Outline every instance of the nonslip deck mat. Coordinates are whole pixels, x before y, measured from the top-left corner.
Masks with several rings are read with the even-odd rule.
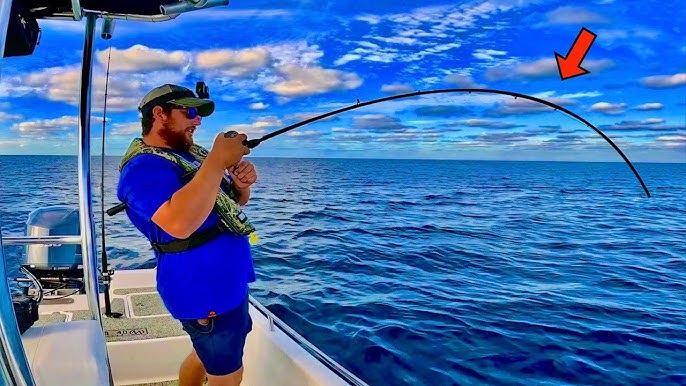
[[[34,323],[34,326],[44,326],[50,324],[56,323],[65,322],[67,317],[67,315],[57,312],[51,314],[39,315],[39,319]]]
[[[74,299],[72,298],[66,297],[68,298],[57,298],[53,299],[47,298],[43,298],[40,304],[52,305],[59,304],[69,304],[74,303]]]
[[[158,290],[154,287],[143,287],[139,288],[133,288],[117,289],[111,292],[115,295],[125,295],[133,293],[135,293],[156,292]]]
[[[123,314],[120,318],[105,317],[105,309],[102,307],[102,321],[106,336],[108,342],[139,340],[180,336],[186,335],[180,323],[167,314],[160,299],[157,294],[132,295],[131,306],[134,316],[161,315],[138,318],[128,318],[125,312],[125,304],[123,299],[112,299],[110,311]],[[92,318],[90,312],[86,310],[81,310],[72,312],[56,313],[49,315],[40,315],[42,324],[64,322],[66,318],[65,314],[72,314],[71,320],[84,320]],[[151,288],[142,288],[135,292],[149,291]]]
[[[169,314],[160,297],[156,292],[152,294],[131,295],[131,303],[133,314],[138,317],[140,316],[161,315]]]

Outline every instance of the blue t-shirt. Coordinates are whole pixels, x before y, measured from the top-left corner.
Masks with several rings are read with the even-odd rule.
[[[175,319],[196,319],[205,318],[214,313],[218,315],[231,310],[240,305],[247,295],[248,283],[255,281],[255,276],[248,236],[239,236],[224,233],[197,248],[177,253],[155,253],[157,258],[157,289],[167,309]],[[128,162],[121,171],[117,195],[119,200],[127,204],[127,214],[134,225],[152,242],[161,243],[176,240],[151,221],[152,217],[159,207],[184,185],[182,178],[184,172],[182,168],[159,156],[151,154],[143,154],[137,156]],[[198,230],[203,230],[211,227],[219,221],[218,215],[214,209]],[[194,158],[189,153],[176,153],[192,162]]]

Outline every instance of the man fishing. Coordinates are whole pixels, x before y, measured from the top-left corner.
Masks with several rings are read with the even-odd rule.
[[[243,370],[242,357],[247,334],[252,330],[252,321],[248,312],[248,283],[255,281],[249,238],[254,228],[241,209],[249,200],[251,187],[258,177],[254,165],[241,158],[251,152],[244,144],[247,136],[235,132],[219,133],[209,152],[194,143],[193,136],[202,119],[212,114],[215,106],[213,101],[196,97],[192,91],[184,87],[167,84],[151,90],[138,105],[142,118],[142,138],[135,138],[121,161],[117,196],[126,206],[130,221],[149,239],[157,258],[157,289],[166,307],[173,317],[179,320],[190,337],[194,349],[181,365],[179,375],[180,386],[202,385],[206,377],[210,386],[239,386],[242,379]]]

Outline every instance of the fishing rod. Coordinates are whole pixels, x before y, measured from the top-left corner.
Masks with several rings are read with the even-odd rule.
[[[101,161],[101,181],[100,185],[101,203],[101,224],[102,264],[101,271],[104,290],[105,316],[109,317],[118,318],[124,315],[118,312],[112,312],[111,307],[110,288],[111,277],[115,271],[109,269],[106,248],[105,221],[104,212],[105,214],[104,203],[105,199],[104,188],[104,175],[105,153],[105,140],[106,118],[107,106],[108,84],[110,68],[111,45],[108,52],[108,58],[106,74],[103,114]]]
[[[393,100],[413,97],[422,95],[448,93],[462,92],[473,93],[484,93],[506,95],[531,101],[543,104],[560,111],[572,117],[588,126],[600,135],[604,140],[608,142],[623,159],[630,168],[640,183],[646,193],[647,197],[651,197],[649,190],[632,163],[616,144],[606,135],[599,129],[582,117],[564,107],[543,99],[515,92],[501,90],[478,88],[450,88],[448,89],[440,89],[420,91],[395,95],[372,100],[364,102],[357,101],[357,103],[310,118],[267,134],[259,138],[244,141],[244,145],[252,149],[256,147],[261,143],[267,140],[297,128],[340,113],[379,103]]]

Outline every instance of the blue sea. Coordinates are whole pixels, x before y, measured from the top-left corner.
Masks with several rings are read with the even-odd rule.
[[[258,277],[251,294],[306,338],[371,385],[685,385],[686,377],[686,164],[635,164],[653,196],[649,199],[625,163],[452,161],[252,158],[260,175],[246,211],[258,229],[260,239],[253,252]],[[0,161],[0,218],[3,236],[23,234],[27,216],[35,207],[62,204],[77,206],[76,156],[1,156]],[[106,218],[107,253],[116,270],[154,266],[149,247],[123,214]],[[115,205],[118,157],[106,157],[105,207]],[[100,158],[93,158],[94,191],[100,241]],[[15,272],[22,248],[7,245],[8,268]]]

